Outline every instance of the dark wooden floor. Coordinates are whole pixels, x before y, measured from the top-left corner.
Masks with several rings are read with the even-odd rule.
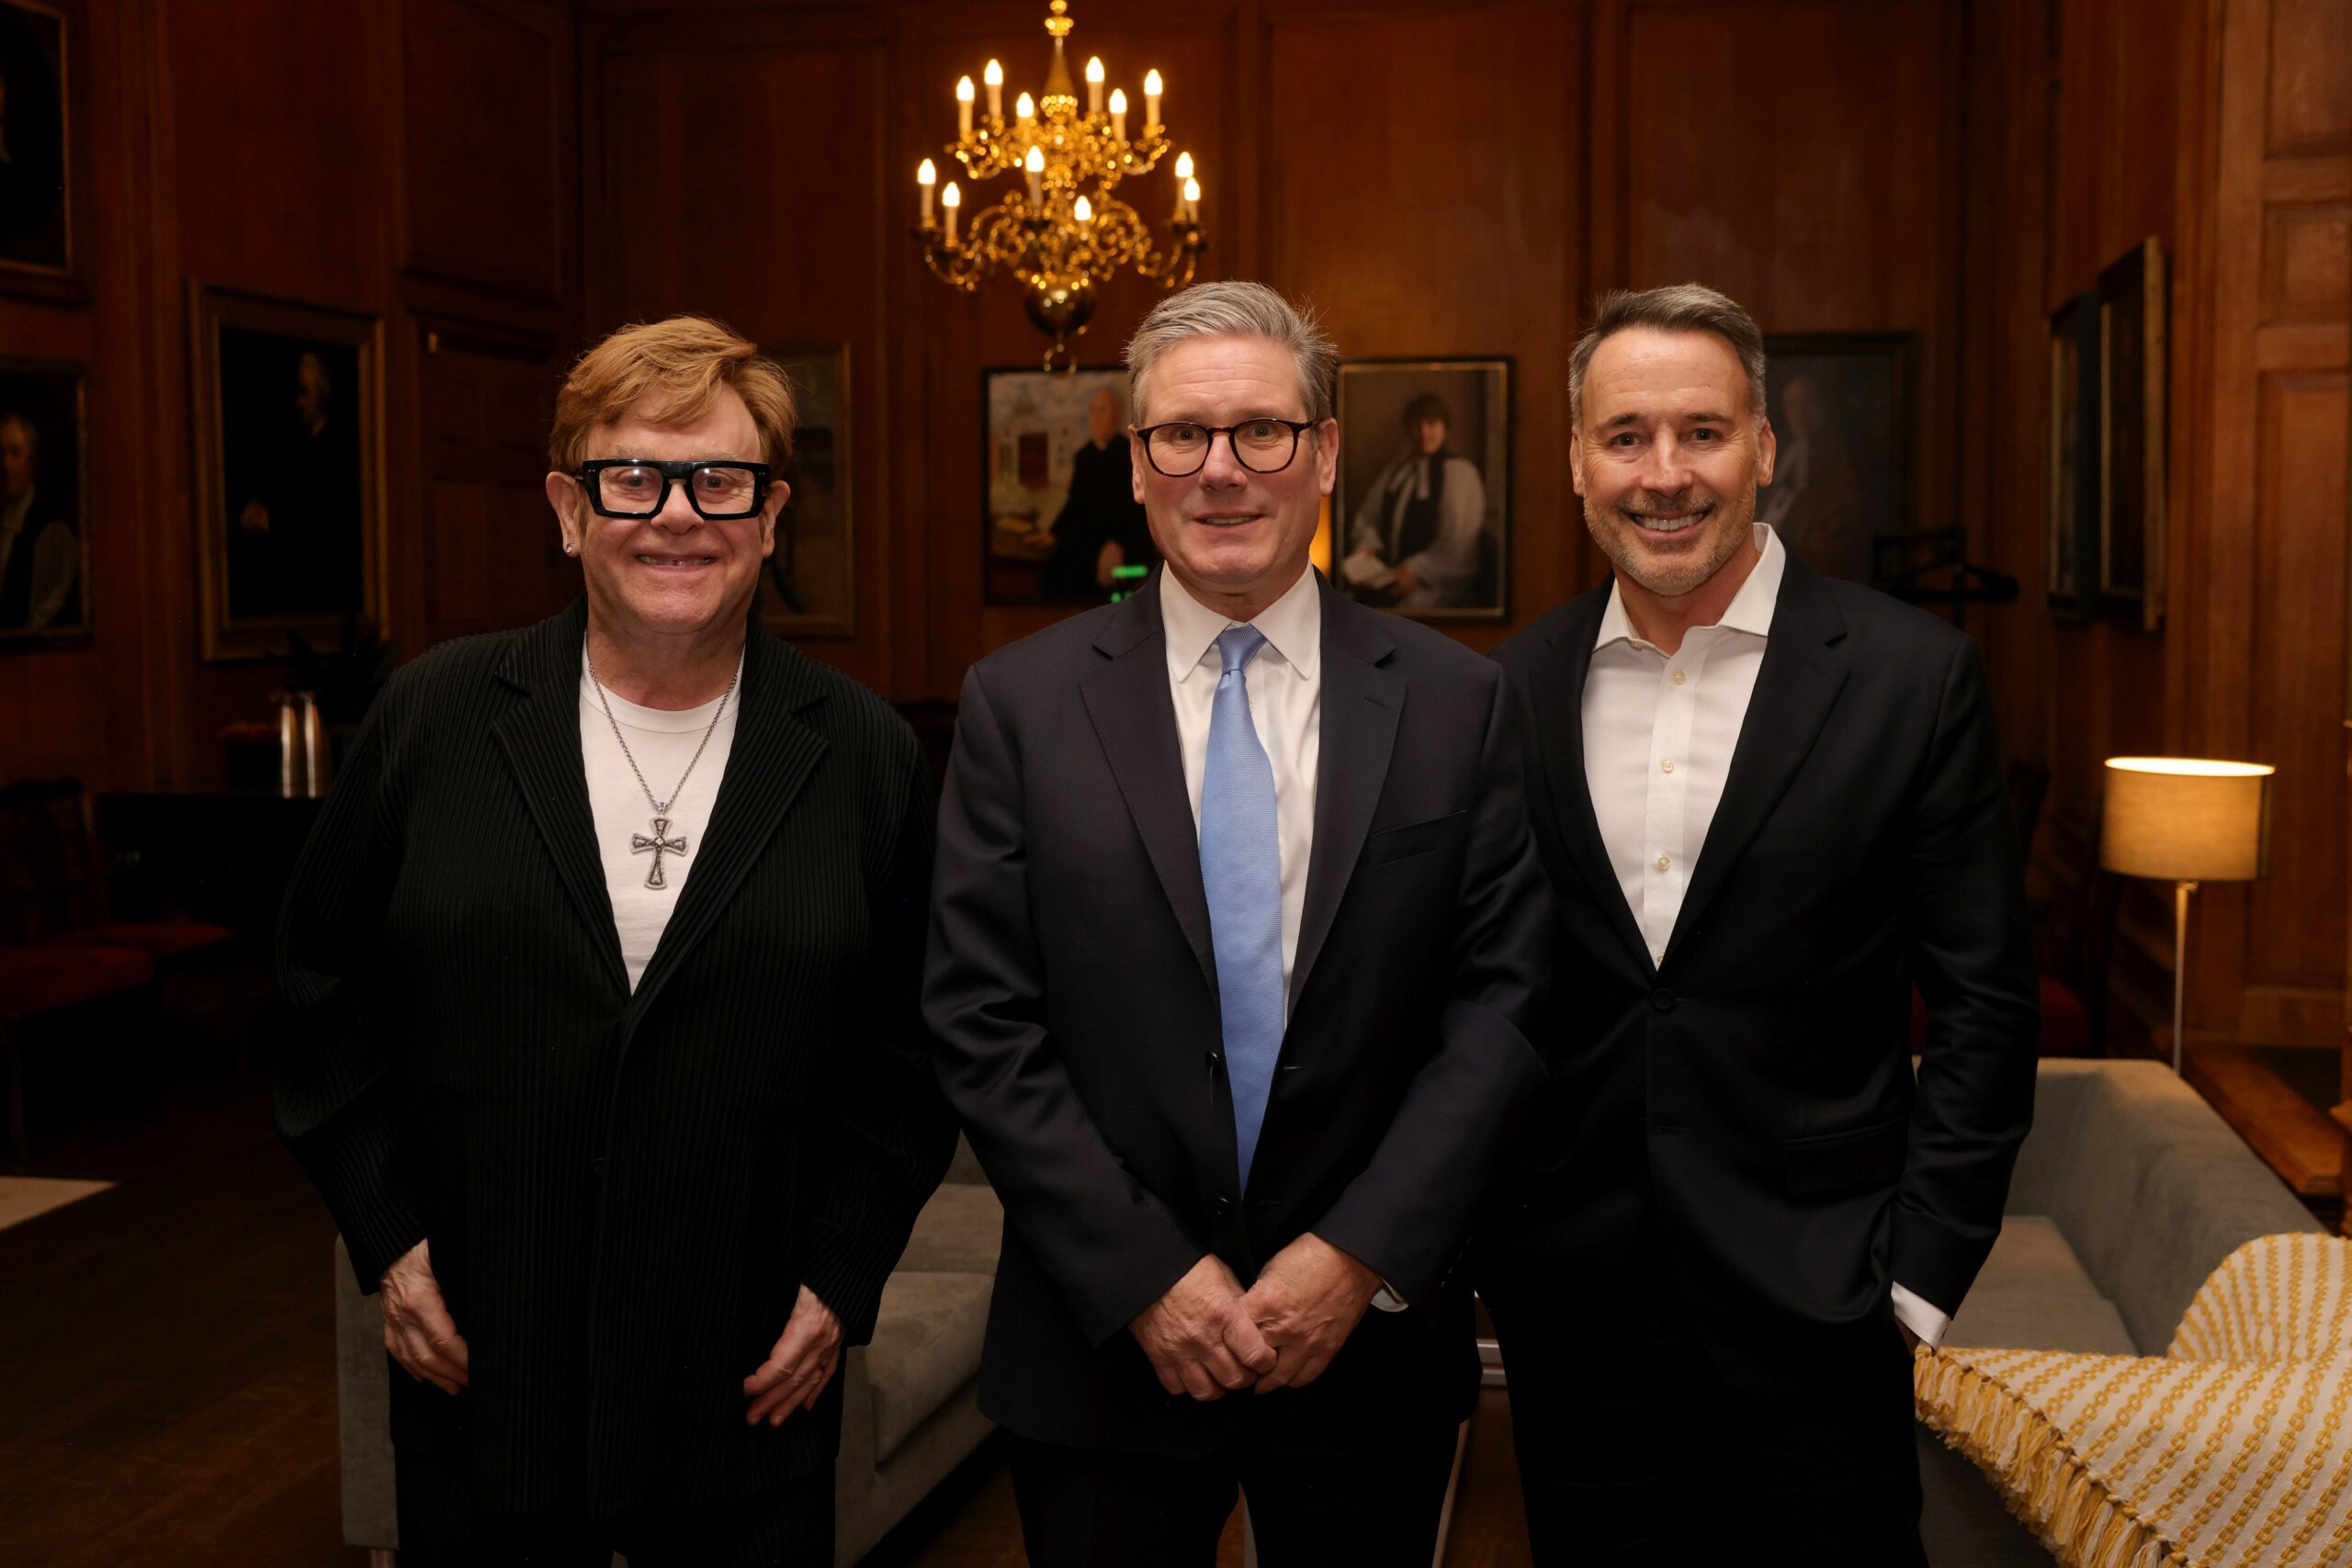
[[[5,1173],[112,1179],[117,1188],[0,1232],[0,1563],[9,1568],[90,1568],[163,1562],[197,1568],[315,1568],[365,1562],[341,1543],[329,1262],[332,1225],[303,1178],[269,1131],[265,1092],[213,1077],[166,1088],[138,1113],[105,1113],[102,1089],[41,1134],[33,1162]],[[870,1568],[1014,1568],[1023,1561],[1006,1469],[992,1445],[977,1455],[867,1560]],[[1502,1396],[1488,1393],[1474,1423],[1448,1562],[1463,1568],[1521,1568],[1529,1562]],[[1238,1568],[1238,1528],[1228,1530],[1220,1568]]]

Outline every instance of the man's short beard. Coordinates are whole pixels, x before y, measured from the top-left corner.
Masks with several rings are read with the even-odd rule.
[[[1742,526],[1725,526],[1718,517],[1697,525],[1718,535],[1713,547],[1700,561],[1660,569],[1643,559],[1629,535],[1632,526],[1615,508],[1600,506],[1588,499],[1583,505],[1588,530],[1613,566],[1647,592],[1662,599],[1679,599],[1690,594],[1722,570],[1752,532],[1757,491],[1752,487],[1740,498],[1718,496],[1713,503],[1719,511],[1740,517]]]

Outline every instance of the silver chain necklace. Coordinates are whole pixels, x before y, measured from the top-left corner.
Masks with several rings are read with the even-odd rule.
[[[653,890],[666,887],[663,862],[664,853],[684,856],[688,852],[685,835],[669,836],[668,810],[683,789],[711,739],[741,671],[741,660],[731,675],[708,727],[669,799],[655,799],[612,711],[607,695],[583,642],[583,660],[613,733],[652,809],[652,835],[631,834],[631,853],[651,853],[651,867],[644,886]]]

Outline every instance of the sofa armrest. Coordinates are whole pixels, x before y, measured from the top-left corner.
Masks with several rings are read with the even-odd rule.
[[[339,1235],[334,1245],[334,1277],[344,1539],[348,1545],[378,1550],[397,1550],[398,1540],[393,1452],[390,1432],[390,1383],[379,1297],[358,1291],[345,1244]]]
[[[2064,1134],[2048,1211],[2103,1295],[2112,1301],[2143,1354],[2162,1354],[2198,1289],[2229,1253],[2256,1235],[2322,1229],[2299,1201],[2204,1100],[2160,1064],[2143,1060],[2073,1065],[2087,1070],[2080,1107]]]

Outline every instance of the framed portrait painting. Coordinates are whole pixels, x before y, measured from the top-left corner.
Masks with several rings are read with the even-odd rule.
[[[86,423],[86,367],[77,363],[0,357],[0,653],[86,645],[92,631]]]
[[[287,653],[293,632],[313,644],[336,642],[348,621],[383,622],[381,327],[376,317],[189,284],[203,655],[213,661]]]
[[[1331,509],[1331,581],[1336,588],[1367,604],[1432,621],[1508,619],[1511,552],[1512,360],[1506,356],[1476,357],[1347,361],[1339,368],[1337,406],[1341,445]]]
[[[1778,445],[1773,482],[1758,491],[1756,520],[1771,525],[1787,548],[1824,575],[1867,583],[1873,581],[1878,539],[1913,527],[1911,473],[1913,338],[1905,333],[1768,335],[1767,408]]]
[[[1133,488],[1125,370],[1096,366],[1065,373],[996,367],[984,371],[984,580],[986,602],[993,605],[1092,604],[1115,601],[1140,585],[1159,558]]]
[[[781,476],[790,486],[790,495],[779,518],[775,550],[768,558],[759,592],[762,621],[773,633],[791,638],[848,637],[854,634],[854,575],[852,507],[851,368],[847,344],[806,348],[763,348],[763,352],[785,370],[793,389],[797,414],[792,454]]]
[[[2152,237],[2101,272],[2097,285],[2098,465],[2098,591],[2120,610],[2135,610],[2143,629],[2154,630],[2162,624],[2165,542],[2165,271],[2161,243]]]
[[[0,0],[0,290],[68,300],[84,297],[88,210],[86,159],[86,31],[82,0]]]

